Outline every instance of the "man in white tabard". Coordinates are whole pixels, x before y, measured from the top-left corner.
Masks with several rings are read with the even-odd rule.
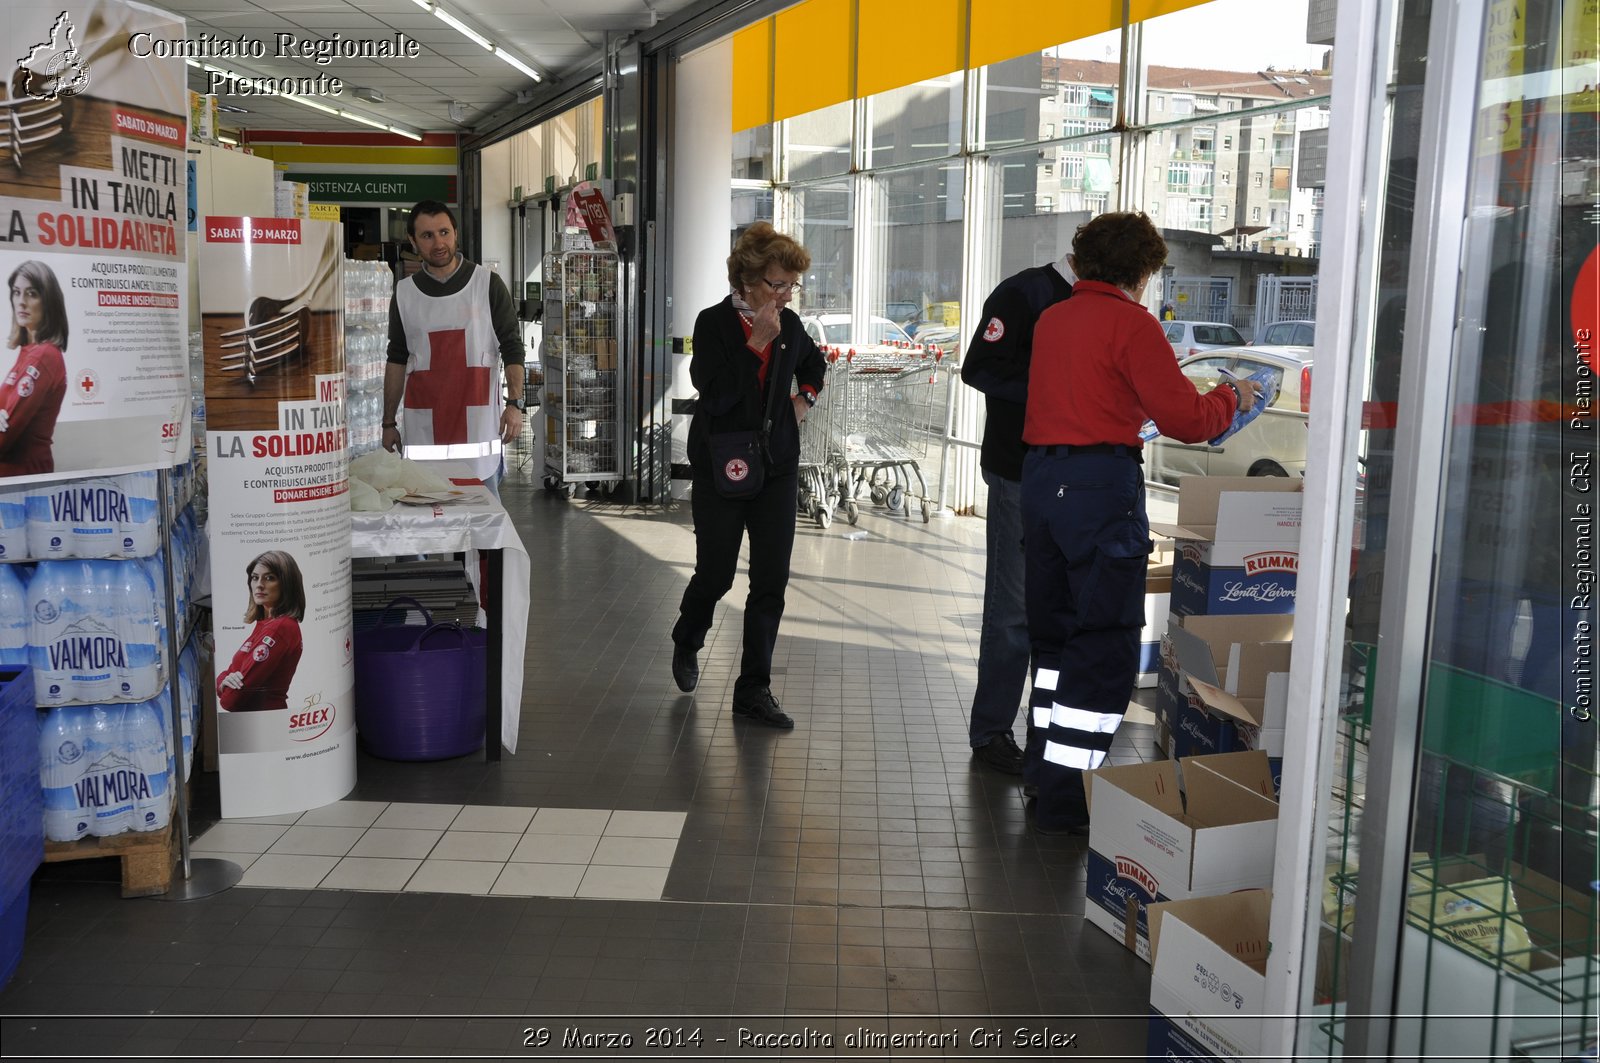
[[[384,388],[383,447],[419,460],[451,459],[466,462],[496,496],[503,471],[502,449],[524,430],[526,405],[523,395],[525,354],[514,303],[506,285],[495,273],[463,257],[457,249],[457,222],[452,210],[442,202],[424,199],[412,208],[407,229],[424,268],[397,284],[391,306]],[[403,420],[397,416],[404,398]]]

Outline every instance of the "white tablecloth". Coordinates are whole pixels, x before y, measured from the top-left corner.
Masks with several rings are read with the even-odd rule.
[[[481,487],[475,499],[436,506],[396,505],[383,513],[359,512],[352,513],[352,557],[385,557],[467,551],[467,575],[476,591],[479,580],[478,550],[498,549],[502,550],[502,745],[514,755],[517,745],[529,606],[530,558],[505,509]],[[448,462],[429,463],[447,476],[470,476],[470,470],[451,470]],[[480,607],[479,624],[487,623]]]

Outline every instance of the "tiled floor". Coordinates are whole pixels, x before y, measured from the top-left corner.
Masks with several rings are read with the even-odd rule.
[[[1084,841],[1035,835],[1016,781],[972,763],[965,737],[982,602],[983,522],[972,518],[907,522],[868,506],[857,529],[800,523],[774,688],[797,727],[785,734],[735,721],[727,709],[739,653],[743,576],[718,615],[695,696],[680,695],[669,676],[670,628],[694,555],[686,505],[669,512],[552,496],[512,480],[504,493],[534,562],[520,750],[493,765],[476,756],[423,765],[362,757],[350,799],[287,823],[225,823],[201,845],[258,855],[246,872],[261,884],[182,903],[119,899],[112,862],[49,865],[34,879],[23,963],[0,997],[0,1040],[7,1055],[218,1056],[237,1054],[597,1057],[559,1044],[569,1028],[634,1034],[634,1056],[649,1054],[644,1027],[700,1028],[703,1045],[679,1044],[671,1054],[766,1058],[781,1051],[738,1042],[738,1026],[828,1034],[833,1048],[782,1048],[783,1055],[879,1057],[881,1051],[845,1049],[847,1031],[962,1032],[959,1047],[909,1050],[909,1056],[1142,1058],[1149,969],[1083,918]],[[1150,728],[1126,723],[1112,754],[1119,761],[1150,756]],[[1010,1030],[1047,1027],[1078,1040],[1037,1051],[1014,1042]],[[215,822],[215,787],[199,787],[196,835]],[[599,899],[634,887],[649,873],[665,873],[646,900]],[[682,828],[627,826],[639,813],[673,814]],[[1007,1036],[989,1048],[973,1047],[968,1032],[1002,1026]]]
[[[348,800],[301,814],[217,822],[199,836],[192,847],[195,856],[226,859],[244,870],[239,885],[246,888],[327,889],[644,900],[660,900],[686,818],[683,812],[398,803]]]

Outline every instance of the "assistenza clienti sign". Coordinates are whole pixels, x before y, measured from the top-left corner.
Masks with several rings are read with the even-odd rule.
[[[369,173],[291,173],[285,175],[287,180],[307,183],[310,201],[317,202],[359,203],[395,203],[411,205],[426,198],[454,204],[457,194],[457,179],[455,174],[415,174],[405,175]]]

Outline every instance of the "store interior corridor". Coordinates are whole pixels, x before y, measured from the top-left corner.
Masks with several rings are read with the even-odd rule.
[[[1143,1058],[1150,969],[1083,917],[1086,839],[1035,834],[1016,778],[974,763],[965,738],[983,604],[984,522],[972,517],[920,521],[868,505],[856,527],[799,522],[788,604],[775,658],[774,693],[797,722],[791,733],[751,726],[730,715],[745,585],[742,567],[702,654],[699,690],[681,695],[670,676],[670,628],[694,558],[688,503],[665,510],[544,492],[527,467],[510,476],[502,495],[533,562],[519,751],[493,764],[476,755],[435,763],[392,763],[361,753],[355,791],[317,819],[259,822],[257,851],[290,858],[315,852],[306,886],[241,885],[202,900],[120,900],[114,860],[47,866],[34,880],[22,966],[0,998],[8,1055],[539,1055],[525,1031],[629,1032],[642,1048],[646,1029],[700,1030],[704,1046],[675,1053],[760,1057],[735,1032],[761,1018],[771,1028],[828,1033],[841,1056],[848,1032],[962,1032],[951,1058],[1016,1053],[1014,1029],[1076,1038],[1060,1052],[1087,1058]],[[387,885],[325,873],[386,828],[421,845]],[[552,822],[594,835],[562,874],[548,871]],[[1119,734],[1112,763],[1153,758],[1151,727],[1129,720]],[[215,783],[199,778],[192,834],[218,827]],[[974,1027],[1005,1031],[987,1050],[968,1043]],[[334,849],[278,848],[289,837],[317,838]]]

